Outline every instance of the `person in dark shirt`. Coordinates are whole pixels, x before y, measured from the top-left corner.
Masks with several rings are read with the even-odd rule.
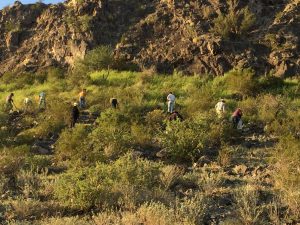
[[[71,117],[71,126],[70,126],[71,128],[75,127],[75,125],[79,117],[80,112],[79,111],[77,104],[78,103],[74,103],[73,108],[72,106]]]
[[[111,104],[112,108],[116,109],[118,105],[118,100],[115,98],[111,98]]]
[[[170,121],[175,121],[176,120],[183,121],[183,117],[178,113],[180,112],[174,111],[175,112],[171,113],[168,119]]]

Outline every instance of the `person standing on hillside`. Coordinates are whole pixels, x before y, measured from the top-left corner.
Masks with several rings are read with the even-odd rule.
[[[43,90],[39,95],[39,110],[44,109],[46,109],[46,94]]]
[[[243,114],[241,109],[239,108],[237,108],[232,115],[232,117],[231,117],[234,128],[241,129],[242,125],[242,121],[241,119]]]
[[[170,92],[167,97],[168,107],[168,111],[169,113],[173,113],[175,105],[175,99],[176,99],[175,95],[171,92]]]
[[[87,95],[86,89],[82,89],[82,90],[79,94],[79,106],[82,110],[83,109],[86,107],[86,93]]]
[[[77,103],[74,103],[71,111],[71,123],[70,127],[72,128],[76,126],[75,125],[78,119],[80,114],[79,110],[77,106]]]
[[[225,105],[226,107],[225,102],[225,101],[226,100],[222,99],[215,105],[215,109],[219,119],[223,118],[225,113]]]
[[[9,112],[13,109],[14,103],[13,99],[14,95],[14,93],[10,93],[6,98],[6,103],[5,107],[7,112]]]
[[[118,100],[115,98],[111,98],[111,100],[110,100],[112,108],[116,109],[118,105]]]

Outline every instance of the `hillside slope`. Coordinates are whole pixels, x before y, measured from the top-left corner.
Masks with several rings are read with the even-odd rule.
[[[299,53],[299,42],[300,4],[299,0],[276,0],[262,1],[250,0],[238,2],[233,0],[230,4],[222,0],[153,1],[115,0],[106,1],[86,0],[77,4],[75,0],[55,5],[47,5],[39,3],[31,5],[23,5],[19,2],[0,11],[0,67],[1,73],[18,69],[35,70],[41,67],[56,66],[71,66],[76,58],[82,58],[88,50],[98,45],[111,45],[115,47],[115,56],[137,64],[141,69],[150,68],[169,73],[175,69],[189,73],[221,75],[233,67],[252,67],[259,73],[265,73],[272,70],[279,76],[286,76],[299,74],[300,70]],[[225,16],[231,14],[238,19],[236,27],[224,26],[224,30],[229,29],[229,36],[225,37],[214,30],[216,18],[221,15]],[[243,17],[238,18],[238,13],[247,8],[254,19],[242,24]],[[239,31],[246,23],[248,27],[247,31]],[[221,31],[223,25],[229,25],[221,22]]]

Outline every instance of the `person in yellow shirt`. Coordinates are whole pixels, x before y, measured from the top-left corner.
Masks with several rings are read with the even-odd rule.
[[[86,89],[82,89],[82,90],[79,94],[79,107],[83,109],[84,108],[86,107],[86,96],[87,92]]]

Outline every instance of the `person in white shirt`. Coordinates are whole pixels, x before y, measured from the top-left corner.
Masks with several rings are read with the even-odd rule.
[[[174,96],[172,92],[171,91],[167,97],[168,107],[168,111],[169,113],[173,113],[175,105],[175,94]]]
[[[218,118],[223,118],[225,113],[225,101],[226,100],[222,99],[215,105],[215,109],[218,116]]]

